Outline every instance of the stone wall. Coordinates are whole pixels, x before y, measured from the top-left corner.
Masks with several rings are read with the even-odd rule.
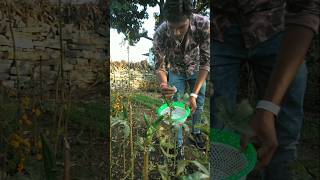
[[[141,63],[134,63],[130,64],[130,70],[128,70],[128,64],[125,62],[115,62],[111,63],[110,68],[110,83],[111,90],[123,90],[127,89],[136,90],[155,90],[158,85],[156,77],[152,68],[148,65],[146,61],[142,61]]]
[[[68,81],[72,82],[75,88],[86,88],[95,82],[97,78],[99,70],[103,69],[103,64],[107,59],[108,55],[109,31],[105,18],[107,13],[106,8],[96,3],[76,5],[68,4],[62,7],[62,16],[58,16],[57,6],[46,1],[29,1],[16,1],[12,3],[12,10],[9,5],[1,1],[0,4],[0,81],[2,85],[13,89],[17,87],[17,78],[19,73],[20,85],[25,88],[30,81],[39,81],[40,77],[49,89],[55,88],[55,84],[59,70],[62,51],[63,66],[65,77]],[[62,34],[59,30],[59,18],[60,17],[62,26]],[[60,38],[62,38],[62,42],[60,45]]]

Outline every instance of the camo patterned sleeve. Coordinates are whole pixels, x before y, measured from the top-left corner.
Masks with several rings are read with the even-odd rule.
[[[320,6],[320,1],[318,0],[287,0],[287,8],[286,21],[286,25],[290,24],[294,24],[303,26],[307,27],[311,29],[317,34],[319,30],[319,26]]]
[[[205,70],[210,71],[210,22],[207,18],[201,25],[202,25],[201,27],[202,33],[200,42],[201,42],[199,47],[200,51],[200,70]]]
[[[161,39],[164,39],[164,37],[161,37],[161,32],[162,24],[156,31],[154,36],[153,39],[153,46],[155,54],[155,71],[156,75],[159,71],[163,71],[167,73],[165,59],[164,41]]]

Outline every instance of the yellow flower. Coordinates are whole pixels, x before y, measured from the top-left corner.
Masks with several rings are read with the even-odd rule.
[[[23,172],[24,168],[24,162],[23,161],[25,160],[21,160],[18,165],[17,170],[20,174]]]
[[[23,143],[26,147],[28,151],[30,150],[31,146],[30,141],[29,143],[29,139],[25,139],[24,138]]]
[[[41,153],[37,153],[36,158],[38,160],[42,160],[42,158],[43,158]]]
[[[18,149],[20,144],[20,142],[15,140],[11,140],[10,143],[15,149]]]
[[[25,122],[27,126],[31,126],[32,124],[32,120],[31,122],[28,118],[26,121],[25,119]]]
[[[25,106],[25,108],[29,106],[30,104],[30,98],[26,96],[22,99],[22,104],[24,108]]]
[[[35,111],[36,116],[39,117],[41,114],[41,112],[39,108],[36,108]]]
[[[36,142],[36,146],[38,149],[42,149],[42,143],[39,139],[37,143]]]
[[[29,140],[30,139],[25,139],[22,137],[16,134],[13,134],[12,138],[11,139],[10,144],[15,148],[19,148],[21,144],[22,145],[24,145],[25,146],[27,151],[29,151],[31,147]]]
[[[23,114],[22,119],[23,120],[27,120],[28,118],[27,114]]]

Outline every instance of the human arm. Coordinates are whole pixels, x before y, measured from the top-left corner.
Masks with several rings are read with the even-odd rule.
[[[285,34],[280,51],[277,57],[277,61],[274,68],[268,83],[263,99],[281,107],[281,104],[286,93],[290,85],[294,79],[298,71],[300,66],[303,62],[308,49],[314,35],[318,31],[319,23],[319,9],[319,4],[315,1],[302,2],[301,0],[297,1],[287,1],[288,5],[288,10],[286,22]],[[262,109],[257,109],[252,119],[251,124],[256,136],[262,141],[261,147],[258,151],[259,159],[257,166],[260,169],[268,165],[272,158],[278,146],[278,144],[275,127],[275,122],[276,116],[269,111]],[[246,147],[248,142],[248,136],[244,135],[242,138],[242,147]]]
[[[166,69],[165,57],[163,41],[163,37],[159,37],[162,35],[158,32],[156,32],[154,36],[153,47],[154,47],[155,55],[155,73],[159,82],[159,86],[161,90],[162,94],[164,94],[165,97],[171,99],[171,98],[174,94],[176,89],[172,87],[169,86],[167,80],[168,79],[167,76],[168,73]]]
[[[198,95],[200,90],[206,79],[210,70],[210,25],[209,21],[206,21],[203,25],[201,29],[202,29],[200,45],[199,44],[200,56],[200,68],[196,83],[193,89],[192,93]],[[196,109],[196,99],[194,96],[190,96],[190,102],[191,110],[193,113]]]

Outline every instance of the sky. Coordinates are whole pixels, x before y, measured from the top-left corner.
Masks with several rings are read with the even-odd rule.
[[[111,61],[115,61],[126,60],[127,62],[128,57],[128,53],[127,48],[128,44],[126,41],[124,46],[122,42],[123,42],[124,37],[123,33],[119,34],[118,34],[116,30],[111,28],[110,31],[110,51]],[[141,38],[139,42],[134,45],[136,46],[130,46],[129,49],[129,56],[130,62],[137,62],[148,59],[148,57],[141,54],[143,54],[148,53],[150,48],[152,47],[152,41],[145,38]],[[148,7],[147,11],[149,15],[149,18],[144,20],[143,27],[144,28],[148,31],[148,36],[152,38],[154,34],[154,30],[155,20],[152,13],[159,12],[159,10],[158,6],[155,7]]]

